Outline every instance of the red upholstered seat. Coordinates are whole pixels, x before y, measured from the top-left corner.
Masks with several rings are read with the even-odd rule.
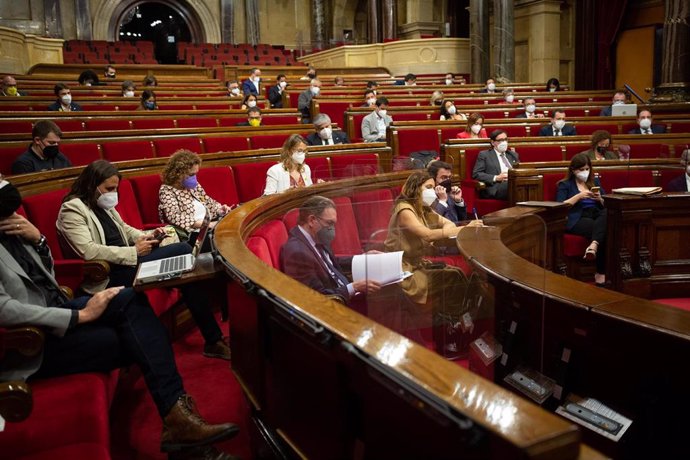
[[[148,141],[139,140],[141,141],[126,141],[106,142],[101,144],[101,146],[104,158],[112,162],[134,160],[148,158],[152,158],[155,156],[153,152],[152,143]]]
[[[239,122],[246,121],[247,116],[234,116],[230,117],[222,117],[218,120],[219,122],[219,126],[222,127],[235,127]]]
[[[573,156],[577,154],[585,151],[589,149],[590,148],[589,144],[584,143],[582,144],[567,144],[566,147],[566,160],[570,160]]]
[[[244,203],[263,195],[266,182],[266,173],[269,168],[276,163],[272,162],[260,162],[258,163],[245,163],[233,165],[238,194],[239,194],[240,202]]]
[[[443,142],[449,139],[456,139],[458,134],[462,131],[464,131],[464,127],[450,127],[448,128],[441,128],[441,138],[442,142]]]
[[[362,245],[359,237],[359,233],[351,201],[349,197],[336,197],[332,199],[336,205],[337,214],[336,237],[332,244],[332,249],[335,255],[353,255],[362,253]]]
[[[4,134],[14,133],[21,134],[31,133],[33,126],[30,121],[10,120],[2,120],[0,123],[0,132]]]
[[[75,459],[77,458],[95,460],[111,460],[109,447],[98,443],[87,443],[85,442],[66,445],[53,448],[48,448],[19,457],[14,457],[18,460],[43,460],[66,459]]]
[[[143,229],[143,223],[142,218],[135,194],[131,182],[127,179],[121,179],[119,184],[118,193],[118,204],[115,208],[121,216],[124,222],[133,227],[139,229]]]
[[[690,311],[690,298],[666,298],[662,299],[655,299],[652,301],[659,303],[671,306],[677,308]]]
[[[576,127],[578,135],[591,135],[594,131],[601,130],[609,131],[608,132],[613,135],[618,134],[618,125],[610,123],[597,123],[593,124],[577,123]]]
[[[57,259],[63,258],[59,244],[57,235],[56,224],[57,218],[62,202],[68,191],[67,189],[60,189],[26,197],[23,200],[23,206],[26,212],[28,219],[38,228],[40,232],[46,236],[47,242],[52,251],[53,256]]]
[[[226,166],[201,168],[197,176],[199,182],[204,188],[207,194],[222,204],[231,205],[239,204],[239,201],[233,172],[231,168]]]
[[[544,145],[542,146],[529,146],[519,147],[516,149],[519,156],[520,162],[548,162],[563,161],[563,154],[559,145]]]
[[[16,158],[26,150],[29,144],[28,141],[26,144],[22,145],[4,146],[0,147],[0,174],[7,175],[11,175],[11,169],[12,165]]]
[[[205,153],[226,152],[250,150],[248,137],[238,136],[234,136],[232,137],[206,137],[202,138]]]
[[[367,175],[374,175],[379,173],[378,154],[359,154],[357,155],[334,155],[330,157],[332,176],[335,179],[357,177]]]
[[[641,143],[637,144],[630,144],[630,159],[643,158],[665,158],[669,157],[669,150],[667,144],[660,144],[656,143],[652,144],[643,144]]]
[[[191,118],[181,118],[177,119],[177,128],[190,128],[213,127],[218,127],[218,123],[216,119],[212,117],[195,117]]]
[[[121,119],[90,119],[85,121],[85,126],[87,131],[109,131],[126,130],[131,129],[129,120]]]
[[[476,188],[479,181],[472,179],[472,171],[476,162],[480,149],[467,149],[465,152],[465,177],[461,182],[461,187],[463,194],[463,198],[466,203],[468,212],[472,213],[476,210],[477,214],[481,216],[507,207],[507,201],[492,199],[480,198]]]
[[[80,120],[56,120],[56,123],[63,132],[77,132],[85,130],[84,122]]]
[[[170,129],[175,128],[175,121],[171,118],[142,118],[132,120],[132,125],[133,129],[143,130],[156,129]]]
[[[290,135],[284,134],[278,135],[258,135],[250,137],[251,148],[255,149],[280,148],[288,137]]]
[[[499,127],[507,133],[509,138],[512,137],[523,137],[527,136],[526,126],[516,125],[507,125]],[[487,134],[491,135],[490,134],[493,130],[498,128],[490,127],[492,128],[487,129]],[[538,128],[534,127],[532,129],[532,135],[536,135],[537,133],[533,132]]]
[[[429,114],[422,112],[410,112],[408,113],[394,113],[395,121],[425,121],[430,119]],[[434,116],[435,118],[435,113]]]
[[[558,182],[566,176],[562,173],[543,173],[543,199],[546,201],[555,201],[557,193],[557,186]]]
[[[257,228],[251,236],[263,238],[266,242],[269,251],[271,263],[273,267],[280,267],[280,249],[287,240],[288,236],[286,228],[282,221],[278,219],[274,219]]]
[[[312,180],[315,184],[318,179],[327,180],[332,179],[331,173],[330,160],[328,157],[308,157],[306,160],[306,164],[310,167]]]
[[[440,143],[438,135],[438,130],[435,128],[425,128],[421,129],[401,129],[397,131],[398,141],[398,155],[404,157],[409,157],[410,153],[417,151],[428,150],[439,152],[440,148]]]
[[[173,110],[178,111],[187,111],[194,110],[194,105],[190,103],[191,104],[178,104],[164,103],[159,105],[159,110],[169,111]]]
[[[680,133],[690,133],[690,122],[685,122],[673,121],[675,122],[668,123],[668,132],[671,132],[675,134]]]
[[[611,193],[612,190],[616,188],[627,187],[646,187],[655,186],[653,171],[649,170],[611,170],[598,170],[600,182],[606,193]]]
[[[162,183],[160,176],[156,175],[151,175],[132,177],[129,180],[132,186],[138,205],[142,221],[146,224],[161,224],[158,213],[158,201],[159,190]]]
[[[563,235],[563,252],[566,257],[570,257],[581,258],[584,256],[586,250],[590,243],[587,239],[581,236],[567,233]]]
[[[181,137],[179,138],[171,138],[154,140],[153,142],[156,152],[156,156],[161,157],[168,157],[172,155],[177,151],[181,149],[189,150],[195,153],[201,153],[201,146],[200,139],[196,137]]]
[[[393,205],[393,196],[391,190],[387,189],[381,189],[372,191],[356,192],[351,198],[353,210],[357,221],[357,225],[360,239],[366,249],[371,245],[381,245],[387,236],[387,230]]]
[[[281,125],[296,124],[300,123],[300,117],[296,114],[294,115],[267,116],[265,114],[262,118],[262,125],[270,126],[275,125]]]
[[[261,260],[269,266],[273,266],[273,263],[268,245],[263,237],[251,236],[247,241],[247,248],[255,255]],[[273,268],[279,269],[278,265]]]
[[[351,102],[346,102],[318,101],[318,106],[317,113],[324,113],[328,115],[334,123],[344,126],[344,113],[349,109]],[[361,125],[361,118],[360,123]]]
[[[299,213],[299,209],[293,208],[288,211],[284,214],[282,219],[285,226],[288,232],[294,227],[298,224]]]
[[[85,166],[101,158],[101,152],[98,144],[92,142],[84,143],[68,143],[70,142],[60,144],[60,149],[67,157],[71,162],[73,166]]]

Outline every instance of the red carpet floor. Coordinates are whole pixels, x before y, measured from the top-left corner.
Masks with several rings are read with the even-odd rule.
[[[197,329],[174,343],[177,365],[184,382],[186,391],[193,397],[202,416],[211,423],[231,421],[240,425],[241,433],[231,440],[215,445],[221,450],[248,460],[252,459],[248,429],[250,410],[239,385],[226,361],[202,357],[203,340]],[[122,375],[111,412],[111,451],[113,460],[148,459],[166,459],[166,455],[160,452],[159,447],[162,423],[140,373],[134,366],[134,371],[128,375]],[[227,331],[227,323],[223,323],[220,328]]]

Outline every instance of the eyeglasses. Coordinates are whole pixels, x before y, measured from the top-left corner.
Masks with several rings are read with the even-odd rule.
[[[324,222],[326,227],[331,228],[336,226],[337,221],[330,220],[326,220],[318,216],[314,216],[320,221],[318,222]]]

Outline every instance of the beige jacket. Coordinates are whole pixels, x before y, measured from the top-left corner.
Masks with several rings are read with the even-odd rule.
[[[145,233],[126,224],[114,208],[108,212],[119,229],[127,247],[106,246],[104,231],[95,213],[78,197],[62,204],[56,224],[58,235],[63,253],[66,258],[76,258],[86,260],[104,260],[113,264],[133,266],[137,266],[137,253],[134,242]],[[109,280],[107,279],[94,285],[82,285],[82,289],[90,293],[98,292],[106,287]]]

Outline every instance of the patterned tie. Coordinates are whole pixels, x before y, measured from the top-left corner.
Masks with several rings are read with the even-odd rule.
[[[505,154],[506,153],[502,153],[500,156],[504,165],[507,169],[512,169],[512,167]]]
[[[318,252],[322,259],[325,263],[330,275],[336,282],[340,286],[346,286],[349,282],[345,276],[334,266],[331,260],[328,252],[323,244],[317,242],[316,247]]]
[[[560,129],[556,129],[555,132],[555,136],[561,136],[562,134]]]

